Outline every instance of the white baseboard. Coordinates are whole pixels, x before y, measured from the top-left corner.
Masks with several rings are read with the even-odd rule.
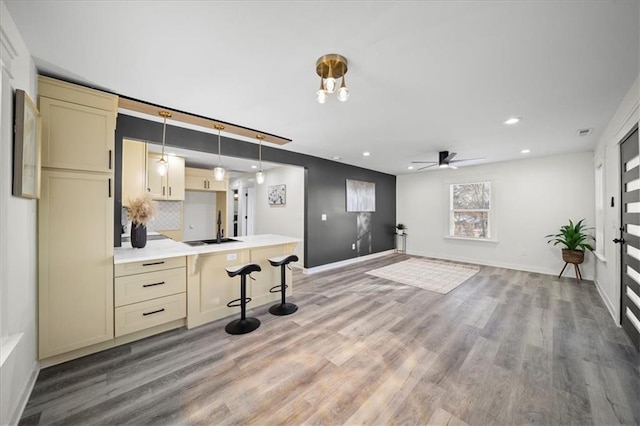
[[[39,363],[36,360],[33,365],[31,373],[29,379],[24,388],[17,403],[13,412],[10,417],[10,425],[17,425],[22,416],[23,413],[35,385],[40,369]]]
[[[594,281],[597,289],[602,300],[603,300],[606,307],[614,321],[615,324],[620,328],[620,319],[619,319],[616,311],[607,294],[602,287],[602,286],[596,278]]]
[[[345,260],[309,268],[304,268],[303,271],[304,274],[313,274],[353,264],[360,262],[369,260],[388,255],[395,253],[395,250],[391,249],[386,251],[380,252]]]

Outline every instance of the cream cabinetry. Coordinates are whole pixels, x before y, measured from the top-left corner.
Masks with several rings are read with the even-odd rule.
[[[281,294],[268,292],[270,288],[280,284],[280,269],[269,265],[268,258],[292,253],[296,244],[282,244],[264,247],[202,254],[188,257],[188,309],[187,326],[191,328],[214,320],[239,313],[240,308],[227,308],[227,302],[240,297],[240,277],[229,278],[225,270],[226,267],[235,266],[251,262],[259,264],[262,270],[251,275],[256,281],[248,279],[247,296],[253,299],[248,305],[248,309],[278,300]],[[291,295],[292,273],[288,271],[287,282],[290,286],[287,290],[287,295]]]
[[[175,156],[164,156],[168,161],[168,172],[163,176],[158,173],[156,166],[161,157],[161,154],[149,153],[147,164],[147,189],[153,199],[160,200],[184,200],[185,184],[185,165],[184,158]]]
[[[117,96],[93,90],[41,76],[38,90],[43,129],[41,197],[38,204],[38,251],[39,359],[44,359],[112,340],[114,336],[113,309],[113,152]]]
[[[143,142],[125,139],[123,140],[122,169],[122,202],[123,206],[128,206],[128,200],[141,196],[147,192],[146,177],[147,149],[147,144]]]
[[[39,107],[43,117],[42,138],[42,167],[101,172],[111,173],[113,168],[114,133],[118,97],[44,77],[39,78]]]
[[[216,181],[212,170],[186,167],[185,170],[185,189],[196,191],[228,191],[228,178],[221,181]]]
[[[180,319],[186,317],[186,264],[185,257],[178,257],[115,265],[114,293],[115,297],[115,336],[119,337]]]
[[[39,355],[42,359],[108,340],[113,338],[113,216],[112,179],[103,174],[83,173],[71,171],[43,169],[41,198],[38,207],[39,235]]]

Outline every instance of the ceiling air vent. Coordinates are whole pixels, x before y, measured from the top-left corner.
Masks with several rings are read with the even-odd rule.
[[[586,136],[590,135],[593,129],[591,128],[587,128],[589,129],[581,129],[577,131],[577,135],[583,137],[581,136]]]

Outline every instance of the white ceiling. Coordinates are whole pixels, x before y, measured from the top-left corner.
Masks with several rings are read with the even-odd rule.
[[[410,160],[436,160],[438,150],[458,151],[458,158],[484,157],[489,162],[522,158],[521,149],[531,148],[530,157],[591,150],[618,105],[639,74],[640,1],[520,1],[396,2],[376,1],[332,2],[94,1],[10,1],[6,3],[40,71],[157,104],[245,126],[294,140],[281,148],[330,159],[338,155],[343,162],[395,174],[407,173]],[[340,103],[333,96],[322,106],[314,100],[320,78],[315,74],[315,60],[325,53],[340,53],[349,59],[347,83],[352,95],[347,103]],[[506,126],[501,123],[512,115],[524,118],[517,126]],[[594,128],[592,135],[578,138],[577,129]],[[371,151],[371,157],[362,157],[362,151]]]

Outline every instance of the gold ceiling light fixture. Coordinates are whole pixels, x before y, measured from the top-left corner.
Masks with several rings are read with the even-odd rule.
[[[158,160],[156,165],[157,173],[161,176],[165,176],[168,170],[168,162],[165,158],[164,153],[166,133],[166,124],[167,118],[171,118],[171,113],[167,111],[159,111],[158,113],[163,119],[163,126],[162,147],[162,151],[160,160]]]
[[[342,78],[340,87],[337,91],[337,97],[339,101],[344,102],[348,99],[350,94],[345,82],[345,78],[348,68],[348,61],[344,56],[337,54],[328,54],[320,57],[316,63],[316,71],[320,78],[320,87],[316,94],[316,100],[323,105],[327,99],[327,95],[336,92],[336,80]]]
[[[261,159],[262,158],[261,153],[262,142],[265,138],[265,136],[257,133],[256,137],[259,141],[259,170],[256,174],[256,181],[259,185],[260,184],[264,183],[265,180],[265,176],[262,170]]]
[[[214,128],[218,131],[218,164],[213,171],[215,181],[220,181],[224,180],[225,173],[225,169],[221,167],[221,132],[225,127],[220,124],[214,124]]]

